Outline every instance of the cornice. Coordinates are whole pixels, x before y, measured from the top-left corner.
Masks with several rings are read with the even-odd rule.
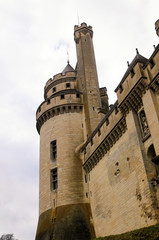
[[[143,105],[142,101],[142,97],[146,92],[146,90],[148,86],[145,80],[146,79],[148,78],[144,77],[141,77],[134,87],[133,87],[129,93],[121,103],[120,103],[118,107],[123,115],[124,115],[128,114],[130,110],[133,110],[137,112],[141,107]]]
[[[69,113],[70,112],[72,113],[77,112],[81,112],[83,108],[83,105],[82,104],[78,104],[74,103],[76,104],[65,104],[58,106],[53,107],[43,113],[37,120],[36,127],[39,134],[40,134],[40,130],[42,126],[45,122],[51,118],[61,114]]]
[[[103,157],[113,146],[125,132],[127,129],[126,121],[124,117],[125,116],[123,116],[114,127],[110,132],[104,139],[101,143],[92,154],[86,161],[83,165],[83,167],[87,174],[88,173],[95,167],[95,166]]]

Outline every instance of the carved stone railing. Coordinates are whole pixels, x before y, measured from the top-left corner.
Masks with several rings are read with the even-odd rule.
[[[145,80],[147,78],[145,77],[141,77],[139,81],[137,83],[129,93],[124,100],[120,103],[118,107],[122,113],[124,115],[128,114],[130,110],[135,110],[136,112],[140,109],[143,104],[142,102],[142,98],[143,94],[145,94],[147,88],[147,84]]]
[[[124,117],[122,117],[110,132],[104,139],[101,143],[92,154],[86,161],[83,165],[84,170],[88,173],[92,170],[95,166],[103,157],[113,146],[118,140],[125,132],[127,128],[126,121]]]

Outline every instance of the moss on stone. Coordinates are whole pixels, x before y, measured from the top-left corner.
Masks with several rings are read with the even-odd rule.
[[[155,225],[153,226],[147,227],[136,230],[119,235],[113,235],[105,237],[100,238],[96,238],[93,240],[158,240],[159,238],[159,225]]]

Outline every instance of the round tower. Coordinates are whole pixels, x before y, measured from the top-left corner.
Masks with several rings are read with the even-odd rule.
[[[48,240],[46,239],[62,240],[75,239],[73,240],[84,239],[86,240],[91,239],[91,231],[94,235],[90,220],[90,209],[89,204],[84,192],[84,185],[81,160],[75,150],[84,141],[83,136],[83,112],[83,93],[77,89],[76,75],[76,71],[72,68],[69,63],[61,73],[56,75],[51,79],[48,80],[44,89],[44,100],[38,108],[36,113],[37,123],[37,129],[40,135],[40,175],[39,198],[39,220],[36,238],[36,240]]]

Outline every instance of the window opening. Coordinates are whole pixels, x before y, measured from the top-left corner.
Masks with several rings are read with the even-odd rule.
[[[48,99],[47,102],[47,104],[50,104],[50,99]]]
[[[52,91],[53,93],[56,92],[56,87],[53,87]]]
[[[51,158],[52,160],[56,160],[57,156],[57,151],[56,140],[55,140],[51,142]]]
[[[64,99],[65,97],[64,93],[62,96],[61,94],[61,99]]]
[[[85,175],[85,183],[87,183],[87,175]]]
[[[76,98],[80,98],[80,94],[78,92],[76,95]]]
[[[66,88],[69,88],[70,87],[70,83],[66,83]]]
[[[51,189],[54,190],[58,188],[58,184],[57,175],[57,168],[53,169],[51,171]]]

